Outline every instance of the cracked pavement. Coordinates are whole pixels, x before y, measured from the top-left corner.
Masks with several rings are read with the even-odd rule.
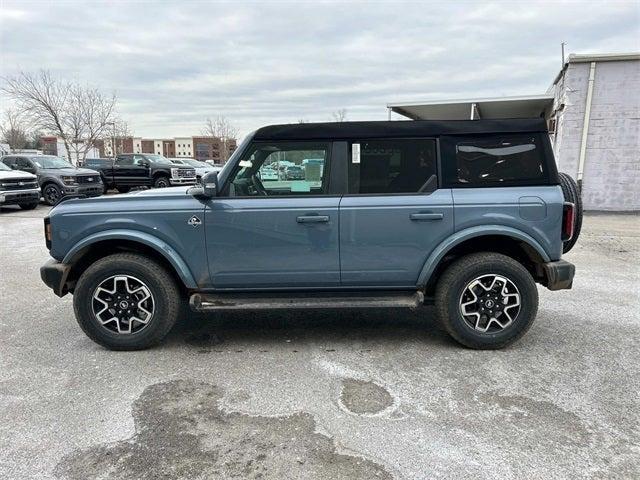
[[[565,258],[578,266],[573,291],[550,292],[540,287],[540,309],[534,326],[520,341],[503,351],[473,351],[460,347],[432,322],[433,309],[370,311],[283,312],[236,312],[184,319],[159,348],[141,352],[110,352],[90,342],[74,321],[70,295],[60,300],[40,281],[38,268],[48,257],[42,236],[42,218],[48,209],[42,206],[30,212],[9,208],[0,210],[0,276],[3,280],[0,318],[0,479],[109,478],[121,479],[155,478],[412,478],[639,478],[640,474],[640,219],[638,215],[588,215],[578,245]]]

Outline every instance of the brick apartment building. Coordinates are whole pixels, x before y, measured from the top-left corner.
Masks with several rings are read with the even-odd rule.
[[[225,143],[218,137],[198,136],[190,137],[176,137],[172,139],[146,139],[138,137],[125,137],[115,139],[117,153],[144,153],[157,154],[172,158],[194,158],[200,160],[212,160],[216,163],[225,163]],[[113,142],[113,138],[106,138],[99,146],[101,157],[110,157],[114,155]],[[236,140],[227,140],[228,153],[226,158],[237,148]]]

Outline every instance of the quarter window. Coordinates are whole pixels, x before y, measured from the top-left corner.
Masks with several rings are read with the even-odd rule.
[[[449,137],[443,140],[443,152],[446,152],[445,158],[447,165],[447,183],[462,186],[501,186],[535,184],[548,178],[544,161],[544,154],[538,134],[490,135],[467,137]]]
[[[437,188],[436,152],[435,139],[389,139],[387,140],[365,140],[352,143],[348,170],[349,194],[390,194],[430,192]]]
[[[253,145],[239,162],[239,168],[235,173],[229,185],[229,196],[276,196],[299,195],[319,195],[326,192],[327,170],[329,147],[325,142],[293,142],[289,143],[257,143]]]

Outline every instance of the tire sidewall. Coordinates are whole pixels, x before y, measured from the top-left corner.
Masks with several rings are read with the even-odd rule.
[[[100,261],[93,265],[85,272],[74,293],[74,308],[77,320],[84,332],[97,343],[111,349],[137,349],[151,346],[161,340],[168,331],[167,322],[171,322],[172,314],[168,300],[176,293],[168,290],[160,279],[148,268],[135,262],[116,262],[108,263]],[[93,294],[96,287],[105,280],[115,275],[130,275],[139,279],[147,285],[153,295],[155,310],[149,324],[143,329],[136,333],[128,334],[118,334],[107,329],[100,324],[93,312],[92,308]]]
[[[458,275],[449,286],[446,298],[446,308],[449,320],[448,325],[451,329],[453,336],[467,346],[473,346],[477,348],[491,348],[500,347],[510,343],[524,334],[530,327],[537,314],[538,302],[537,288],[529,273],[524,269],[520,269],[498,263],[479,264],[466,270],[462,275]],[[471,281],[483,275],[495,275],[504,276],[515,284],[520,294],[521,302],[521,308],[519,314],[511,325],[505,329],[496,332],[484,333],[474,330],[465,320],[460,311],[459,301],[464,290]]]
[[[154,182],[154,188],[166,188],[170,186],[170,182],[167,176],[161,175],[156,178]],[[162,185],[161,182],[165,182]]]
[[[43,197],[46,203],[51,206],[54,206],[61,200],[62,196],[62,190],[57,185],[53,183],[48,183],[43,189]],[[55,201],[52,201],[48,198],[47,193],[50,189],[54,189],[57,193],[57,197]]]

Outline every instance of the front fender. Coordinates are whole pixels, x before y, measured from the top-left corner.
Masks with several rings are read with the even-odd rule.
[[[128,240],[143,244],[152,248],[163,256],[171,264],[186,287],[196,289],[197,285],[193,276],[187,264],[181,257],[169,244],[154,236],[144,232],[122,229],[115,229],[95,233],[83,239],[77,243],[67,252],[61,263],[72,265],[77,258],[79,258],[85,249],[97,242],[107,240]]]
[[[444,256],[453,248],[463,242],[476,237],[491,235],[501,235],[513,238],[526,243],[536,251],[540,255],[544,262],[549,262],[551,259],[540,243],[531,236],[521,231],[511,227],[499,225],[484,225],[469,228],[456,232],[439,244],[429,256],[424,264],[418,279],[417,286],[424,289],[435,269]]]

